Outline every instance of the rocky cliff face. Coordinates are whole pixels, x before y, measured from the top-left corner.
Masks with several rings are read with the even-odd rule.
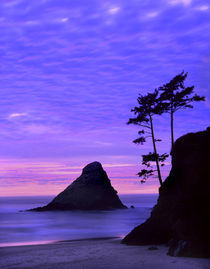
[[[123,239],[122,243],[139,245],[150,244],[158,244],[169,243],[169,249],[168,254],[174,256],[183,256],[210,257],[210,167],[210,127],[206,131],[195,133],[190,133],[181,137],[176,142],[172,154],[172,169],[169,176],[165,181],[159,192],[159,198],[157,204],[152,211],[150,218],[144,223],[137,227]]]
[[[62,192],[57,196],[46,206],[32,209],[36,211],[59,210],[76,210],[74,209],[83,210],[89,210],[100,209],[104,210],[117,209],[122,209],[127,207],[122,204],[119,198],[116,190],[112,187],[109,179],[106,173],[99,162],[93,162],[84,167],[81,176],[78,178]]]

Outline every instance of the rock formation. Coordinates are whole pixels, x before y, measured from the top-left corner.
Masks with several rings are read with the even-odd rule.
[[[159,244],[168,243],[169,247],[168,254],[174,256],[210,257],[210,167],[210,127],[207,130],[202,132],[188,134],[179,138],[175,143],[172,153],[172,168],[169,176],[159,190],[159,198],[157,204],[153,209],[150,217],[146,222],[135,228],[123,239],[122,243],[139,245],[152,244]]]
[[[62,192],[58,195],[46,206],[33,209],[32,210],[36,211],[59,210],[94,210],[98,209],[103,210],[118,209],[122,209],[127,208],[120,200],[115,189],[111,185],[110,181],[106,173],[99,162],[93,162],[84,167],[81,176],[78,178],[71,184]]]

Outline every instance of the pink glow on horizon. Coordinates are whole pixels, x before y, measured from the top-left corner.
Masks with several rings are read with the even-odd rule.
[[[20,196],[43,195],[56,195],[63,190],[77,178],[81,175],[82,169],[85,165],[71,164],[66,161],[57,162],[53,161],[45,162],[47,161],[27,161],[25,160],[21,161],[1,160],[0,172],[3,179],[1,183],[0,192],[0,196]],[[140,180],[136,174],[140,169],[139,165],[123,163],[104,163],[103,167],[111,181],[113,187],[117,190],[119,194],[132,193],[158,193],[158,183],[156,179],[150,179],[146,184],[141,184]],[[165,172],[166,176],[167,172]]]
[[[27,183],[29,184],[26,184],[14,187],[6,188],[1,188],[0,195],[1,197],[6,196],[50,196],[54,196],[58,194],[66,188],[69,184],[60,184],[58,185],[54,184],[50,184],[42,185]],[[144,184],[144,186],[140,185],[141,184],[139,181],[139,185],[137,188],[136,185],[130,184],[117,184],[112,181],[112,185],[118,192],[118,194],[149,194],[158,193],[158,189],[157,185],[148,185]]]

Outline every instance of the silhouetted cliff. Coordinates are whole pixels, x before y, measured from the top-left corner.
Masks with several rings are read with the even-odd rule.
[[[81,176],[78,178],[62,192],[58,195],[46,206],[33,209],[32,210],[36,211],[59,210],[72,210],[76,209],[81,210],[89,210],[100,209],[104,210],[109,209],[122,209],[127,207],[122,204],[119,198],[116,190],[112,187],[109,179],[106,173],[99,162],[93,162],[84,167]]]
[[[144,223],[134,229],[124,238],[122,242],[128,244],[135,244],[139,245],[150,244],[158,244],[169,243],[169,249],[168,254],[174,256],[185,256],[210,257],[210,167],[210,127],[205,131],[194,133],[190,133],[179,138],[175,143],[172,155],[172,168],[169,176],[165,181],[163,185],[159,190],[159,198],[157,204],[152,211],[150,218]]]

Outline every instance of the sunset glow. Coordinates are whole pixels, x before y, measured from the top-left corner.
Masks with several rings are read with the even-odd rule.
[[[0,196],[42,195],[55,195],[59,193],[81,174],[83,166],[76,166],[63,162],[56,163],[54,162],[28,162],[23,160],[19,163],[15,163],[14,161],[1,161],[2,165],[0,169],[0,173],[4,179],[2,182],[0,192]],[[119,193],[155,193],[159,190],[156,184],[156,179],[152,179],[143,187],[136,175],[139,169],[139,165],[125,164],[105,164],[103,166],[111,180],[112,184]]]

